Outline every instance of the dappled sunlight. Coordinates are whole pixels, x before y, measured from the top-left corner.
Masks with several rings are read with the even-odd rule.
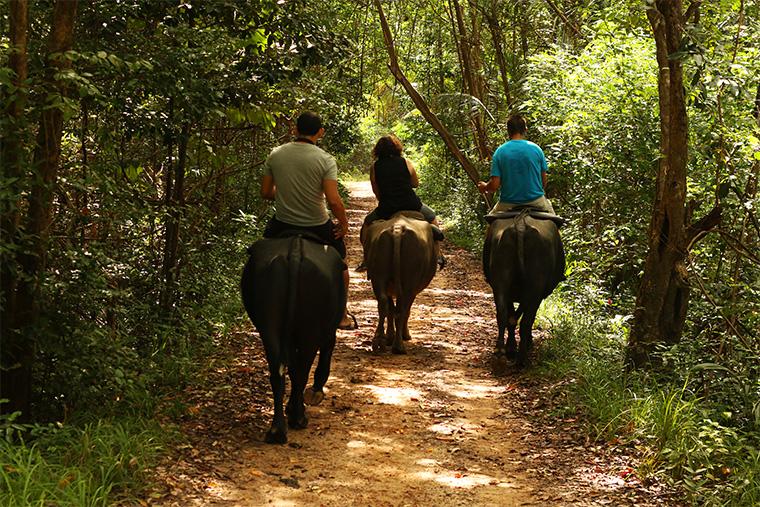
[[[391,437],[365,432],[352,432],[352,439],[345,444],[350,452],[358,453],[365,452],[376,452],[389,453],[395,451],[401,451],[402,446]]]
[[[501,394],[505,391],[503,386],[485,384],[481,383],[470,383],[466,384],[457,385],[454,389],[450,389],[449,393],[457,397],[466,399],[483,398]]]
[[[407,387],[383,387],[372,385],[363,385],[363,387],[368,390],[375,396],[378,403],[392,405],[405,406],[410,404],[419,400],[422,394],[419,390]]]
[[[460,371],[445,369],[441,369],[425,375],[424,380],[425,385],[429,388],[434,388],[453,396],[463,399],[468,399],[489,398],[499,396],[505,392],[506,386],[495,384],[489,381],[474,380],[466,378],[464,374]]]
[[[436,423],[428,427],[429,431],[443,435],[452,435],[461,433],[475,435],[479,433],[483,426],[481,426],[474,424],[465,419],[459,418]]]
[[[486,486],[490,485],[508,488],[515,487],[511,482],[489,475],[467,471],[463,471],[449,470],[442,467],[440,462],[436,460],[428,458],[416,460],[416,464],[425,467],[425,469],[414,473],[413,476],[421,480],[432,481],[453,488],[462,488],[467,489],[482,486]]]

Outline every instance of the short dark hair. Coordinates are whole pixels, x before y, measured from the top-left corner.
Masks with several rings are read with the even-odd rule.
[[[376,159],[392,156],[400,156],[403,150],[403,146],[400,140],[394,134],[381,137],[377,142],[372,153]]]
[[[520,134],[524,135],[527,129],[527,125],[526,121],[522,116],[518,114],[511,115],[508,120],[507,125],[508,134],[510,138],[516,134]]]
[[[305,111],[299,115],[296,121],[296,126],[298,133],[307,136],[313,136],[323,127],[321,117],[316,113],[309,111]]]

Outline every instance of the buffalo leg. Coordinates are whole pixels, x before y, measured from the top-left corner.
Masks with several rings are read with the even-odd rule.
[[[517,362],[519,366],[525,366],[529,360],[528,355],[532,347],[532,329],[538,309],[538,305],[533,304],[526,308],[525,308],[521,319],[520,320],[520,341]]]
[[[329,376],[331,364],[331,358],[334,348],[336,340],[335,332],[332,332],[330,337],[323,345],[320,349],[318,363],[314,375],[314,383],[312,388],[304,392],[305,403],[313,406],[320,404],[324,398],[323,388]]]
[[[285,385],[285,379],[284,374],[285,370],[285,366],[278,361],[271,361],[269,366],[270,372],[270,383],[273,391],[274,407],[274,415],[272,424],[265,437],[266,443],[274,443],[283,444],[287,442],[287,432],[283,408]]]
[[[394,305],[394,301],[392,297],[388,296],[387,299],[388,304],[386,316],[386,344],[391,346],[394,342],[395,338],[398,331],[395,326],[396,320],[396,313],[398,310],[398,300]]]
[[[378,305],[378,322],[372,345],[372,352],[377,353],[384,352],[385,348],[385,343],[386,337],[384,329],[385,329],[385,320],[389,314],[389,307],[388,309],[389,298],[383,293],[375,289],[375,294]]]
[[[404,338],[404,332],[408,333],[407,326],[412,302],[405,299],[397,299],[395,317],[396,331],[392,347],[393,353],[400,354],[405,354],[407,353],[405,345],[403,342]]]
[[[293,361],[294,367],[290,369],[291,391],[287,406],[288,426],[294,429],[303,429],[309,424],[305,414],[304,397],[303,393],[306,385],[309,371],[314,358],[315,353],[307,351],[299,351]]]
[[[497,320],[498,334],[495,353],[497,356],[506,354],[504,339],[504,334],[509,322],[509,315],[515,311],[511,302],[507,302],[506,298],[500,292],[495,290],[496,299],[495,303],[497,312]]]
[[[517,325],[521,318],[522,312],[522,307],[520,304],[516,311],[513,303],[509,303],[507,310],[507,333],[508,333],[506,349],[506,355],[511,359],[515,358],[517,354],[516,331]]]

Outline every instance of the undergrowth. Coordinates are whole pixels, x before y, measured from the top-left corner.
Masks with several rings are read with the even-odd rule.
[[[641,457],[637,472],[640,477],[659,476],[685,491],[689,502],[695,505],[724,505],[747,506],[760,504],[760,455],[758,433],[752,423],[739,423],[731,415],[739,407],[728,407],[707,397],[696,380],[702,370],[715,365],[693,364],[682,376],[671,371],[659,374],[624,371],[624,356],[627,333],[626,317],[615,315],[591,294],[580,295],[576,292],[572,303],[567,293],[555,295],[546,302],[540,321],[552,329],[552,338],[541,343],[533,373],[541,377],[567,380],[560,385],[566,392],[561,406],[553,408],[559,412],[581,414],[587,419],[590,436],[598,440],[623,442],[633,447]],[[598,302],[584,305],[581,300]]]
[[[141,418],[123,418],[118,420],[103,420],[77,425],[23,425],[15,423],[12,416],[1,416],[0,425],[4,437],[0,441],[0,506],[107,506],[119,501],[133,501],[147,490],[148,470],[155,464],[161,454],[177,436],[153,420]]]

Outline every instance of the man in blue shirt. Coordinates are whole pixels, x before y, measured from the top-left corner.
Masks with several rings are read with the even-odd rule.
[[[477,186],[481,192],[494,192],[501,187],[500,200],[492,209],[491,213],[510,210],[517,206],[527,206],[553,214],[555,213],[551,204],[544,194],[544,189],[547,183],[548,168],[543,152],[539,146],[525,139],[527,128],[525,119],[519,115],[513,115],[508,119],[507,128],[510,139],[499,147],[495,152],[492,158],[490,178],[488,182],[480,181]]]

